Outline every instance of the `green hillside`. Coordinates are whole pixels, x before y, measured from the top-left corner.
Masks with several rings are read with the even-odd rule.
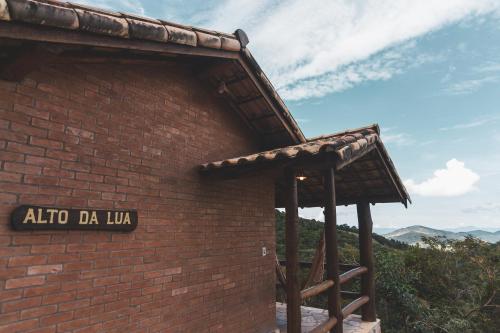
[[[382,331],[386,333],[417,332],[461,333],[466,332],[496,332],[500,324],[500,243],[490,244],[468,236],[463,240],[449,240],[437,238],[424,238],[425,247],[411,246],[373,234],[376,277],[376,292],[377,316],[382,320]],[[299,255],[301,261],[311,261],[323,228],[323,222],[301,218],[299,222]],[[338,229],[340,259],[341,263],[358,263],[358,245],[357,228],[341,224]],[[284,213],[276,211],[276,222],[277,254],[280,259],[284,258],[284,238],[285,218]],[[326,297],[321,295],[304,304],[312,306],[326,308]],[[343,290],[357,291],[360,287],[355,283],[342,287]],[[283,291],[278,287],[277,299],[284,300]],[[309,272],[302,270],[303,277]]]

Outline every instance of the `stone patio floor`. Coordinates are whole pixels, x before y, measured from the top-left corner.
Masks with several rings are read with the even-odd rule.
[[[365,322],[361,321],[361,316],[352,314],[343,320],[343,327],[344,333],[381,333],[380,322],[378,318],[376,322]],[[305,333],[309,332],[323,322],[327,320],[328,316],[328,311],[323,309],[301,306],[302,322],[302,333]],[[286,303],[282,303],[276,302],[276,317],[278,329],[274,332],[278,333],[286,332]]]

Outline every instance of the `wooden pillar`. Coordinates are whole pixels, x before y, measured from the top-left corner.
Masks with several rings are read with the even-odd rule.
[[[360,261],[361,266],[365,266],[368,270],[367,273],[362,275],[361,284],[361,291],[363,295],[369,297],[369,302],[362,306],[362,320],[372,322],[376,321],[375,300],[374,262],[373,256],[372,235],[372,227],[373,223],[372,221],[369,202],[361,202],[357,204],[357,210],[359,229],[359,239]]]
[[[286,220],[285,231],[286,253],[286,266],[287,322],[287,333],[301,333],[301,312],[300,308],[301,304],[299,270],[298,243],[298,199],[296,173],[293,169],[285,169],[286,196]]]
[[[336,333],[343,333],[343,321],[341,307],[340,285],[339,278],[339,258],[338,253],[337,230],[336,205],[336,200],[334,174],[334,168],[329,168],[324,172],[325,206],[324,214],[325,216],[325,238],[326,260],[327,279],[334,280],[334,285],[328,291],[328,305],[329,317],[334,317],[338,320],[336,326],[329,332]]]

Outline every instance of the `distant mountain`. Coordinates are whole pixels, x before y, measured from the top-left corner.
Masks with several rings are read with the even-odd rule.
[[[441,230],[449,231],[457,233],[462,232],[469,232],[478,230],[485,231],[493,233],[500,231],[500,227],[495,228],[489,227],[482,227],[478,228],[477,226],[462,226],[464,227],[449,228],[445,228]],[[393,230],[386,232],[388,233],[392,231]]]
[[[378,227],[374,226],[373,228],[373,232],[378,233],[376,234],[382,235],[390,233],[398,229],[399,228],[391,227]]]
[[[455,232],[430,228],[422,226],[411,226],[404,228],[395,230],[384,235],[386,238],[413,245],[421,242],[422,237],[444,237],[448,239],[454,239],[459,240],[463,239],[468,235],[475,237],[487,242],[495,243],[500,241],[500,231],[492,232],[481,230],[475,230],[464,232]]]

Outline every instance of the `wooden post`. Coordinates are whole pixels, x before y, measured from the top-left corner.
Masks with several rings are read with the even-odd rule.
[[[360,261],[361,266],[367,267],[367,273],[362,275],[361,284],[361,292],[363,296],[368,296],[369,300],[362,308],[362,320],[372,322],[376,321],[375,300],[374,261],[373,257],[372,234],[372,226],[373,224],[370,209],[369,202],[361,202],[357,204],[357,210],[359,230],[359,239]]]
[[[334,168],[328,168],[324,174],[325,204],[324,214],[325,216],[325,241],[327,278],[334,281],[333,287],[328,290],[328,305],[329,317],[333,317],[337,318],[337,323],[333,329],[329,332],[336,333],[343,333],[343,320],[341,308],[340,283],[339,276],[339,262],[337,236],[336,201],[334,174]]]
[[[287,322],[287,333],[301,333],[301,309],[300,311],[301,302],[299,272],[298,241],[298,198],[296,172],[292,169],[287,168],[285,171],[286,193],[286,223],[285,228],[286,256],[286,268]]]

